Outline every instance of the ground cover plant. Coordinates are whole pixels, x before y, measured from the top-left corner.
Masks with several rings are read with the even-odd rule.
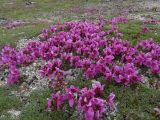
[[[49,0],[1,0],[0,3],[0,76],[0,120],[59,120],[96,119],[140,120],[142,119],[149,120],[159,120],[160,114],[160,95],[159,57],[160,27],[159,18],[160,6],[157,0],[152,1],[148,0],[110,0]]]
[[[57,110],[65,111],[70,118],[73,117],[72,113],[76,111],[76,116],[79,116],[79,119],[93,120],[104,119],[108,119],[116,116],[115,113],[118,116],[116,100],[116,94],[112,91],[109,93],[104,90],[111,85],[130,87],[133,89],[138,89],[140,84],[145,86],[149,82],[150,87],[158,88],[159,84],[160,64],[160,45],[151,39],[145,39],[136,43],[125,40],[125,35],[120,30],[119,25],[128,24],[128,19],[119,17],[120,18],[114,18],[110,20],[101,19],[94,21],[89,21],[67,22],[63,24],[59,23],[43,30],[39,37],[39,39],[30,41],[24,47],[17,49],[13,48],[8,45],[1,50],[0,63],[2,69],[8,69],[8,74],[6,82],[9,85],[20,83],[22,78],[20,68],[32,64],[38,60],[42,61],[42,63],[39,67],[39,74],[44,78],[48,78],[48,86],[51,91],[51,96],[48,100],[46,111],[51,112]],[[80,77],[75,80],[69,79],[68,81],[66,78],[70,69],[77,69],[81,71]],[[140,35],[149,32],[150,28],[144,26],[141,30]],[[145,77],[154,79],[154,82],[150,80],[146,81]],[[157,118],[157,116],[153,114],[152,118]],[[82,86],[78,83],[83,82]],[[155,96],[159,97],[158,92]],[[158,22],[154,22],[154,24],[158,24]],[[156,108],[156,112],[160,109]],[[107,25],[109,28],[105,29]],[[137,101],[135,100],[130,103]]]

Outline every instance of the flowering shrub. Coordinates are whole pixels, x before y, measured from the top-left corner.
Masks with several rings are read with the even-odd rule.
[[[64,93],[61,91],[56,92],[58,93],[52,94],[50,99],[48,99],[48,105],[47,110],[51,110],[53,106],[56,106],[56,109],[61,109],[66,102],[68,103],[70,107],[74,107],[76,106],[78,112],[83,114],[83,118],[85,118],[85,120],[98,120],[103,117],[103,116],[107,110],[113,110],[115,105],[114,104],[114,100],[115,96],[114,93],[110,93],[110,94],[106,100],[102,99],[104,87],[104,85],[101,85],[99,81],[98,83],[97,81],[92,84],[92,88],[91,89],[85,88],[80,89],[72,85],[68,88],[65,89]]]

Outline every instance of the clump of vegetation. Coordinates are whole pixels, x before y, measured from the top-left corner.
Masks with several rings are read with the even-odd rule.
[[[106,117],[116,117],[114,116],[110,116],[110,112],[116,110],[114,99],[116,94],[112,93],[111,92],[107,100],[104,99],[103,91],[107,90],[110,85],[115,85],[115,88],[120,85],[130,89],[136,90],[144,88],[139,88],[140,85],[146,82],[143,78],[153,76],[157,79],[159,79],[160,69],[159,55],[160,49],[160,45],[151,39],[145,39],[133,44],[133,43],[124,39],[128,37],[125,32],[120,32],[124,29],[118,25],[128,24],[128,20],[124,18],[114,18],[110,20],[105,20],[77,22],[67,22],[63,24],[59,24],[53,25],[49,28],[43,30],[39,37],[39,41],[31,41],[24,47],[18,50],[7,45],[2,50],[0,57],[0,65],[4,68],[8,69],[9,73],[6,81],[9,86],[19,82],[21,74],[19,70],[22,66],[26,66],[38,60],[42,60],[45,64],[41,66],[39,73],[42,77],[46,77],[51,80],[50,88],[52,91],[51,97],[48,101],[48,105],[47,110],[64,110],[69,112],[69,116],[72,117],[72,112],[75,111],[80,115],[82,119],[91,120],[97,120]],[[73,81],[65,81],[66,71],[73,68],[82,70],[82,74],[80,77],[84,77],[84,81],[81,79],[75,81],[79,83],[89,81],[96,80],[96,84],[92,84],[92,88],[90,89],[84,83],[80,91],[78,87],[75,87]],[[134,99],[127,102],[131,103],[134,102],[133,108],[140,104],[138,98],[142,96],[135,95]],[[140,28],[140,35],[147,33],[150,29],[147,27]],[[141,115],[136,116],[132,112],[122,118],[127,118],[133,116],[140,119]],[[119,105],[121,111],[118,113],[124,114],[127,110],[123,111],[123,106]],[[70,106],[74,110],[72,111],[68,111]],[[148,116],[145,111],[143,116]],[[106,84],[106,88],[100,83]],[[106,30],[105,26],[109,26],[110,27]],[[155,84],[159,84],[157,80]],[[149,91],[145,87],[144,90]],[[117,112],[117,117],[120,117]],[[144,67],[146,70],[142,71]],[[143,106],[139,108],[142,110]],[[157,97],[159,95],[155,93]]]

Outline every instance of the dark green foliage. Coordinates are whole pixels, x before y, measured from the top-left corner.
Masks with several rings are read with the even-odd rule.
[[[160,26],[158,25],[150,25],[152,24],[146,25],[142,25],[142,22],[138,21],[132,21],[134,20],[130,21],[128,22],[130,23],[124,24],[119,24],[118,27],[119,27],[119,31],[122,32],[124,36],[123,35],[123,39],[128,40],[132,42],[134,44],[140,41],[141,40],[145,39],[149,39],[153,38],[155,41],[160,42]],[[149,28],[149,32],[143,33],[142,30],[142,28],[145,26]],[[151,29],[156,29],[156,32],[155,32]]]
[[[154,115],[154,111],[153,109],[158,106],[158,104],[160,101],[160,92],[159,90],[151,89],[145,87],[141,85],[127,87],[123,86],[113,85],[108,85],[106,89],[105,90],[106,94],[109,94],[110,92],[114,92],[116,96],[116,100],[118,103],[118,110],[117,119],[120,120],[125,120],[123,119],[130,120],[144,120],[142,119],[148,120],[152,120],[159,119]]]
[[[17,89],[17,86],[13,86],[11,87],[0,87],[0,115],[1,115],[5,112],[10,109],[20,109],[22,107],[22,103],[21,103],[20,99],[12,94],[11,95],[11,91],[13,91]]]
[[[23,108],[21,117],[19,118],[22,120],[65,120],[65,117],[61,111],[56,111],[46,112],[45,110],[47,99],[45,99],[50,97],[50,92],[47,88],[47,90],[34,91],[31,95],[29,99],[29,105],[25,105],[27,106]]]

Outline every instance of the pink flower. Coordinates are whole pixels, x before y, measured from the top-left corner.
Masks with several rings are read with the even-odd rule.
[[[90,119],[91,120],[98,120],[102,117],[106,110],[106,104],[105,100],[98,98],[92,98],[88,104],[86,110],[84,108],[85,118],[86,120]]]
[[[53,101],[50,99],[48,99],[47,102],[47,110],[50,110],[51,109],[53,105]]]
[[[115,95],[114,93],[110,93],[110,94],[107,99],[107,102],[110,108],[113,108],[114,107],[114,103]]]
[[[80,91],[81,93],[81,95],[78,100],[78,105],[77,105],[79,110],[86,107],[86,106],[89,102],[92,97],[94,97],[95,93],[91,90],[86,89],[88,88],[84,88]]]
[[[55,94],[52,94],[52,98],[54,101],[56,105],[57,109],[61,109],[60,108],[64,102],[64,97],[61,93],[60,91]],[[49,100],[49,102],[50,102],[50,101]]]
[[[52,32],[52,33],[56,31],[56,26],[51,26],[50,28],[50,32]]]
[[[96,73],[95,69],[92,67],[91,67],[87,69],[85,73],[85,75],[87,79],[95,77]]]
[[[75,87],[72,85],[71,84],[70,88],[68,88],[67,87],[65,96],[69,103],[69,106],[72,107],[73,107],[74,104],[76,100],[75,99],[76,96],[74,95],[78,95],[79,89]]]
[[[106,111],[106,110],[111,109],[113,109],[114,105],[114,103],[115,95],[112,93],[108,96],[107,101],[101,98],[104,89],[104,85],[101,85],[101,83],[97,81],[92,84],[92,88],[91,89],[85,88],[83,88],[80,90],[72,85],[68,88],[66,88],[63,94],[59,91],[55,94],[52,94],[52,98],[50,99],[48,99],[48,104],[47,102],[48,107],[46,108],[51,109],[52,106],[56,105],[57,109],[60,109],[64,103],[68,102],[70,107],[75,107],[78,111],[79,112],[83,114],[83,118],[86,120],[98,120],[102,118]]]
[[[97,81],[96,81],[92,84],[92,88],[95,93],[96,98],[97,97],[101,97],[103,95],[104,85],[101,85],[101,83]]]
[[[132,84],[137,82],[141,81],[141,77],[138,73],[138,72],[135,67],[134,64],[128,63],[126,64],[124,64],[124,65],[120,67],[121,66],[114,66],[113,69],[113,77],[117,83],[122,83],[126,85]]]
[[[92,108],[93,107],[89,107],[87,111],[85,113],[85,120],[94,120],[94,112]]]
[[[7,79],[7,84],[9,85],[16,84],[14,83],[18,82],[18,80],[20,76],[20,72],[15,66],[11,66],[9,69],[10,72]]]
[[[142,30],[142,32],[147,33],[145,32],[149,32],[149,29],[147,27],[143,27]]]

